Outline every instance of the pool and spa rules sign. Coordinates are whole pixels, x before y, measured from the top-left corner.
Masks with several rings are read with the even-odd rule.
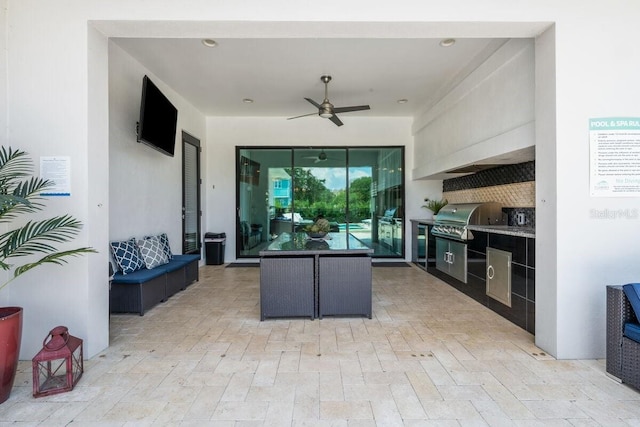
[[[590,138],[590,196],[611,197],[640,196],[640,117],[610,117],[608,118],[593,118],[589,120]]]
[[[45,191],[40,193],[41,196],[71,196],[70,185],[71,180],[70,175],[71,170],[70,165],[70,156],[52,156],[44,157],[40,157],[40,177],[47,180],[52,181],[53,185]]]

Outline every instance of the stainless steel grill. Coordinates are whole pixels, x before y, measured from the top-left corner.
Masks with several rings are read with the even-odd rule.
[[[467,284],[467,241],[473,239],[473,235],[468,229],[468,225],[500,225],[504,224],[501,205],[493,202],[482,203],[449,204],[442,208],[435,217],[435,221],[431,232],[436,238],[436,268],[441,271]]]
[[[401,239],[401,230],[398,229],[401,224],[401,219],[395,217],[397,209],[395,208],[385,210],[384,216],[378,216],[378,239],[380,243],[385,245],[390,248],[394,248],[394,241]]]
[[[484,203],[475,203],[449,204],[443,207],[434,218],[435,220],[432,230],[432,235],[460,241],[465,241],[470,240],[472,236],[468,229],[468,225],[501,225],[505,224],[502,212],[502,207],[499,203],[493,202],[488,202]]]

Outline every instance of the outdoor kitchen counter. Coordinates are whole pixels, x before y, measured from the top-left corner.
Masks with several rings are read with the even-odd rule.
[[[533,227],[512,226],[502,225],[471,225],[471,224],[466,227],[472,231],[479,231],[497,234],[509,235],[518,237],[535,238],[535,228]],[[435,221],[434,219],[411,219],[410,222],[419,224],[434,225]]]
[[[479,231],[497,234],[501,234],[514,236],[518,237],[535,238],[535,228],[531,227],[508,226],[506,225],[468,225],[467,228],[472,231]]]
[[[273,317],[300,317],[321,318],[325,316],[361,316],[372,317],[372,276],[371,255],[374,251],[352,235],[345,232],[328,233],[326,239],[314,240],[308,239],[305,233],[282,233],[264,250],[260,251],[260,294],[261,320]]]
[[[425,224],[429,225],[433,225],[435,222],[436,221],[432,218],[428,219],[412,219],[409,221],[413,222]]]

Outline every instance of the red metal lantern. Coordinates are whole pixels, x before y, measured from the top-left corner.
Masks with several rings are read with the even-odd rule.
[[[40,397],[72,390],[82,375],[83,371],[83,358],[82,339],[70,335],[66,326],[58,326],[50,331],[49,335],[43,340],[43,347],[32,360],[33,366],[33,397]]]

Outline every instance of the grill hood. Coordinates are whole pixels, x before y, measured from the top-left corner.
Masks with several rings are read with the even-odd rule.
[[[504,223],[502,215],[502,208],[501,204],[494,202],[487,202],[485,203],[476,203],[446,204],[434,217],[436,223],[441,223],[461,225],[499,225]]]
[[[431,231],[432,235],[465,241],[473,238],[471,234],[467,229],[467,225],[502,225],[505,223],[502,213],[502,207],[499,203],[494,202],[476,203],[450,204],[445,206],[434,216],[435,222]]]

